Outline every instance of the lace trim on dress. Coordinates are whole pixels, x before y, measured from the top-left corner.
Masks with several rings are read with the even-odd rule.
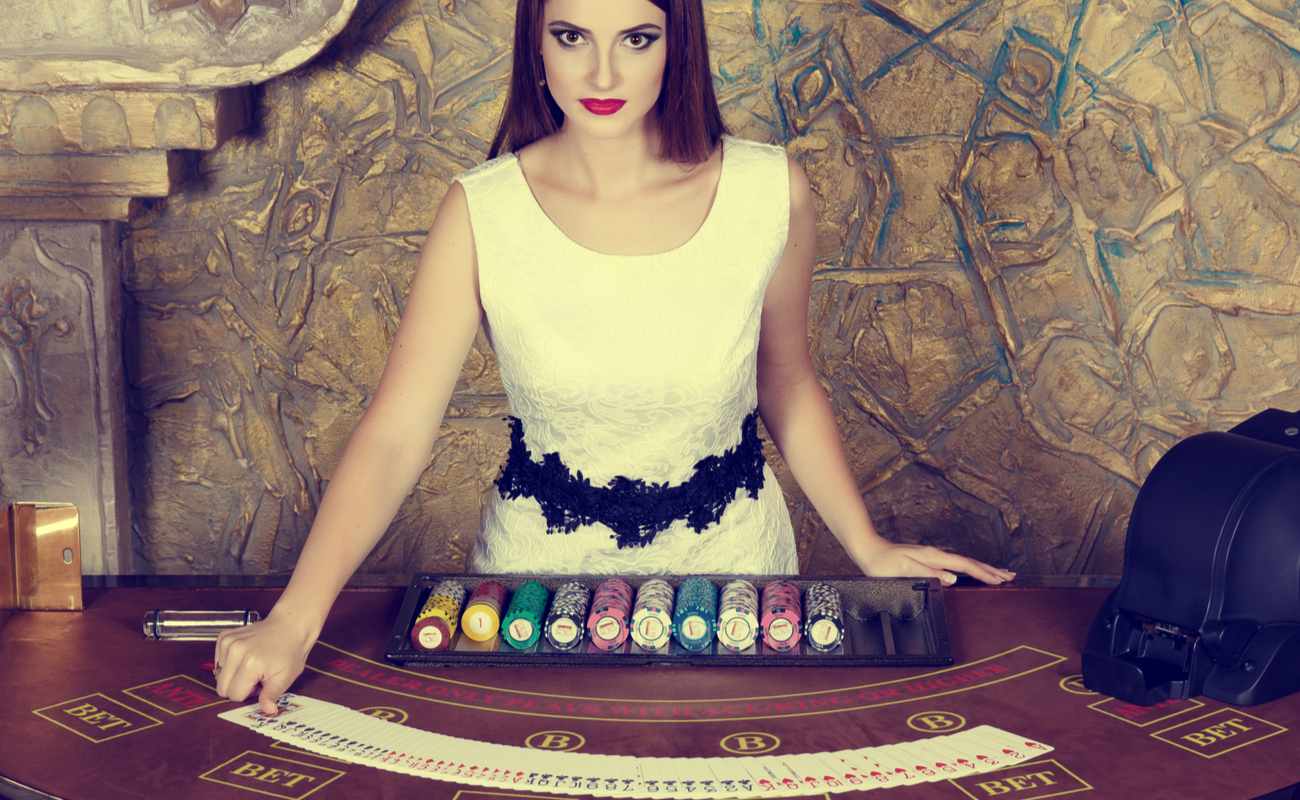
[[[652,483],[617,475],[602,487],[592,486],[579,470],[575,476],[555,452],[544,454],[540,463],[534,462],[524,442],[521,419],[505,416],[511,427],[511,445],[496,486],[503,499],[530,495],[539,503],[547,523],[547,533],[574,531],[580,525],[601,523],[612,529],[619,549],[649,545],[657,533],[666,529],[676,520],[683,519],[698,533],[720,520],[724,510],[742,487],[755,500],[764,482],[764,459],[757,427],[757,408],[743,418],[741,442],[721,455],[710,455],[695,463],[693,476],[680,484]]]

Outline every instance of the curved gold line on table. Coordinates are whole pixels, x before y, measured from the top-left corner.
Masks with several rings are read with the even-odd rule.
[[[558,694],[506,688],[452,679],[381,663],[323,641],[317,641],[322,650],[333,651],[391,676],[408,676],[441,688],[446,686],[488,692],[495,696],[514,696],[586,704],[594,703],[656,705],[672,708],[692,708],[709,705],[796,700],[929,681],[960,671],[997,665],[1020,656],[1030,655],[1043,656],[1044,661],[1014,669],[995,678],[974,680],[968,685],[943,691],[925,692],[906,697],[821,710],[780,712],[768,714],[732,715],[720,714],[702,718],[669,717],[648,719],[630,716],[595,716],[583,714],[492,707],[478,703],[427,696],[351,677],[327,665],[323,666],[315,648],[309,657],[306,669],[360,687],[437,704],[482,711],[548,718],[620,723],[633,722],[656,723],[699,723],[791,718],[864,710],[927,700],[982,689],[1035,673],[1062,663],[1067,657],[1028,645],[1021,645],[991,656],[955,666],[890,680],[803,692],[772,695],[690,699],[616,698]]]

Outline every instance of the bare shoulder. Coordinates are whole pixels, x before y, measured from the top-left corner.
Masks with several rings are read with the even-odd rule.
[[[468,196],[460,181],[454,180],[443,197],[435,215],[429,234],[444,239],[450,238],[455,241],[468,242],[471,249],[473,240]]]
[[[801,214],[815,213],[814,196],[810,181],[800,163],[786,152],[790,193],[790,208],[792,218]]]
[[[438,211],[437,216],[449,213],[459,213],[463,211],[468,216],[468,198],[462,183],[458,180],[453,180],[441,201]]]
[[[448,272],[472,277],[477,282],[478,265],[468,195],[460,180],[452,180],[437,208],[424,243],[422,257],[422,271]]]

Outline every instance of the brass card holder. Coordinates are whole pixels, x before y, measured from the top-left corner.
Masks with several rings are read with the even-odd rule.
[[[83,610],[78,508],[71,503],[18,501],[9,503],[0,514],[0,608],[30,610]]]

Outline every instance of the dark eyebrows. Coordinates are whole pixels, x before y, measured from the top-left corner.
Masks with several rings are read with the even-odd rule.
[[[563,20],[553,20],[550,24],[551,27],[562,25],[582,33],[590,35],[593,31]],[[651,23],[643,23],[632,28],[619,31],[618,34],[623,35],[642,30],[647,29],[661,30],[658,25]]]

